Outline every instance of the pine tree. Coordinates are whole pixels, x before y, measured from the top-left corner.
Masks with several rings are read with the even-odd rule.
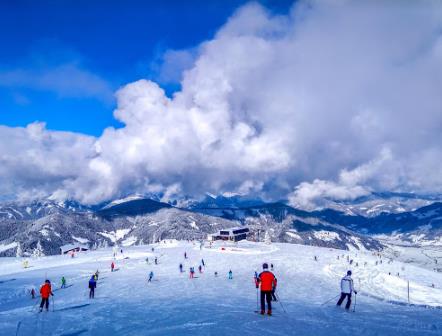
[[[32,256],[34,257],[38,257],[36,258],[43,256],[44,256],[43,249],[41,243],[41,242],[42,241],[38,240],[36,247],[33,251]]]
[[[267,230],[265,234],[265,238],[264,240],[266,244],[271,244],[271,239],[270,235],[268,231]]]
[[[18,258],[23,256],[23,252],[20,242],[17,243],[16,253],[16,257],[18,257]]]

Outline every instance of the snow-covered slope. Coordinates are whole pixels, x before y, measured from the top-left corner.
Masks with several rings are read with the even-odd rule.
[[[198,244],[170,241],[153,245],[125,248],[116,261],[117,272],[110,272],[113,250],[107,249],[78,254],[76,258],[58,256],[30,259],[30,268],[22,269],[22,259],[0,258],[0,335],[39,336],[170,335],[327,335],[440,335],[442,331],[441,311],[430,307],[442,306],[442,279],[439,273],[394,260],[390,263],[386,256],[381,257],[371,254],[289,244],[244,243],[200,249]],[[272,263],[278,280],[277,294],[281,301],[273,303],[274,317],[256,315],[257,295],[253,280],[254,271],[260,271],[262,262]],[[354,271],[355,287],[358,291],[355,314],[335,307],[336,297],[339,293],[339,280],[349,267]],[[36,305],[39,301],[30,299],[29,290],[33,287],[38,289],[45,278],[49,278],[56,289],[54,298],[55,310],[38,314]],[[98,269],[100,273],[95,299],[88,299],[87,280]],[[203,257],[206,265],[202,273],[192,280],[188,278],[188,267],[198,267]],[[61,276],[66,276],[68,288],[59,290]],[[149,271],[154,271],[153,283],[146,282]],[[178,263],[183,263],[186,273],[179,274]],[[234,278],[230,281],[226,275],[231,268]],[[410,306],[407,297],[408,280],[410,284]],[[158,266],[152,263],[155,256],[159,259]],[[347,261],[347,256],[354,261],[351,267]],[[186,250],[189,259],[182,258]]]

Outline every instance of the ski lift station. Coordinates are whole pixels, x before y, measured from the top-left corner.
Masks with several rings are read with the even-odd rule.
[[[66,254],[72,252],[76,252],[85,251],[89,250],[89,247],[84,245],[78,244],[68,244],[60,247],[61,254]]]
[[[233,241],[235,242],[247,239],[247,236],[250,230],[246,227],[233,227],[235,228],[224,229],[226,230],[221,230],[216,233],[208,235],[208,240],[211,241],[221,240],[228,241]]]

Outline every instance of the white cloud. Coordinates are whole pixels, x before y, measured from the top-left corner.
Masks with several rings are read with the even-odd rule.
[[[21,68],[0,71],[0,86],[15,88],[27,88],[54,92],[61,97],[72,97],[76,98],[93,97],[107,103],[111,102],[113,98],[113,92],[111,86],[107,81],[95,74],[83,68],[74,62],[50,66],[46,66],[37,70],[33,69]]]
[[[49,192],[92,203],[129,193],[156,191],[169,196],[178,191],[187,194],[252,191],[265,193],[270,197],[279,198],[296,189],[290,198],[309,205],[321,196],[343,199],[356,197],[372,190],[394,189],[399,190],[442,191],[442,171],[437,168],[442,160],[442,103],[439,90],[442,85],[441,33],[442,7],[436,2],[409,2],[405,5],[392,2],[337,1],[300,1],[287,16],[275,16],[256,4],[247,5],[236,12],[212,39],[199,46],[194,65],[183,73],[182,90],[169,99],[157,84],[144,80],[128,84],[117,92],[118,107],[113,115],[126,126],[120,129],[109,128],[97,139],[48,131],[40,127],[36,139],[32,130],[0,128],[0,136],[17,133],[0,152],[1,157],[9,157],[8,165],[0,169],[1,179],[14,178],[14,185],[7,190],[42,185]],[[11,166],[11,156],[17,156],[15,166]],[[45,142],[40,139],[48,136],[52,139]]]

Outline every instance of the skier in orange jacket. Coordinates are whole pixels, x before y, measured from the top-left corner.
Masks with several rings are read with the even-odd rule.
[[[40,312],[42,312],[44,305],[46,309],[46,311],[48,311],[49,305],[49,298],[50,294],[52,297],[54,294],[52,292],[51,284],[49,280],[45,280],[45,283],[41,286],[40,290],[41,298],[42,298],[40,306]]]
[[[276,279],[273,273],[268,270],[268,264],[264,262],[263,266],[263,270],[256,279],[256,287],[260,286],[261,302],[261,314],[263,315],[265,312],[265,301],[267,301],[267,308],[268,306],[267,314],[272,316],[272,309],[271,305],[272,297],[272,292],[276,285]]]

